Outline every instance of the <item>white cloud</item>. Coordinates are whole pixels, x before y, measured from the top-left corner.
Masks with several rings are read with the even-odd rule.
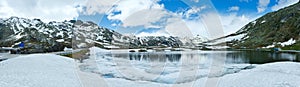
[[[39,18],[46,22],[51,21],[57,21],[70,20],[77,17],[79,15],[78,13],[79,9],[75,7],[80,3],[75,2],[80,0],[53,0],[49,1],[45,0],[2,0],[0,4],[0,16],[6,18],[13,16],[28,18]]]
[[[158,21],[161,19],[161,18],[168,14],[166,11],[158,9],[150,9],[148,10],[142,10],[135,13],[120,21],[124,22],[123,23],[123,27],[138,26],[142,26],[146,27],[155,26],[151,24]]]
[[[221,15],[216,12],[209,12],[205,14],[204,14],[201,16],[203,24],[205,25],[206,29],[209,34],[208,38],[216,38],[224,36],[224,32],[221,22],[221,17],[220,17]]]
[[[187,17],[185,18],[189,18],[192,17],[190,16],[194,14],[198,14],[203,10],[207,8],[207,7],[208,6],[204,5],[200,7],[191,7],[191,9],[190,9],[185,12],[184,12],[183,16]]]
[[[113,20],[120,20],[123,24],[124,22],[124,26],[133,26],[144,25],[142,24],[147,25],[151,24],[151,22],[157,21],[166,13],[163,9],[163,5],[160,5],[156,3],[158,1],[152,0],[123,0],[116,4],[116,6],[109,12],[108,19]],[[118,14],[114,14],[114,12],[121,12]],[[134,24],[137,23],[139,24]]]
[[[100,12],[108,14],[108,19],[113,20],[121,21],[121,25],[116,26],[120,26],[119,31],[125,31],[128,33],[135,33],[137,30],[151,28],[162,29],[156,32],[142,32],[136,35],[139,36],[170,36],[168,35],[183,37],[191,37],[195,36],[199,34],[200,35],[211,39],[230,34],[235,32],[251,21],[253,20],[246,16],[239,16],[236,14],[224,15],[220,15],[216,13],[203,13],[202,10],[207,8],[207,6],[192,7],[184,12],[174,13],[166,10],[163,5],[158,4],[156,0],[123,0],[115,4],[110,11],[103,10]],[[231,11],[238,11],[240,7],[236,6],[232,6]],[[196,14],[200,17],[194,17],[194,14]],[[194,18],[190,19],[192,13]],[[102,8],[97,8],[91,7],[98,10]],[[91,11],[92,13],[96,11]],[[263,6],[265,5],[260,5]]]
[[[228,10],[229,11],[239,11],[240,8],[237,6],[231,6],[233,7],[229,7]]]
[[[185,22],[185,26],[187,26],[189,31],[191,31],[193,36],[198,35],[198,34],[202,36],[207,38],[212,39],[222,36],[228,35],[234,33],[240,29],[245,25],[254,20],[256,19],[243,15],[240,16],[235,13],[232,13],[228,15],[223,14],[211,13],[206,13],[205,15],[204,13],[201,19],[202,20],[184,20]]]
[[[297,3],[299,0],[276,0],[277,4],[272,7],[272,10],[275,11],[287,6]]]
[[[207,38],[212,39],[219,37],[224,36],[223,28],[221,22],[220,15],[214,12],[209,12],[207,13],[202,13],[199,18],[200,19],[189,20],[191,19],[183,19],[177,15],[177,16],[172,17],[167,20],[167,23],[164,28],[166,32],[173,36],[184,37],[193,37],[197,35],[199,35]]]
[[[259,0],[257,8],[258,13],[264,12],[267,8],[270,2],[270,0]]]
[[[197,3],[200,1],[198,0],[191,0]]]
[[[160,30],[156,32],[142,32],[136,35],[138,37],[151,36],[170,36],[170,34],[163,30]]]
[[[89,15],[97,13],[100,13],[101,14],[109,12],[110,9],[117,3],[118,3],[119,0],[87,0],[87,2],[85,6],[86,7],[86,11],[85,14]]]
[[[228,15],[222,15],[221,17],[222,23],[222,27],[223,25],[225,35],[228,35],[234,33],[240,29],[245,25],[254,20],[256,19],[254,18],[253,18],[243,15],[240,16],[235,13],[232,13]]]
[[[184,21],[186,25],[189,29],[189,31],[191,31],[193,36],[200,35],[205,37],[209,37],[209,34],[206,28],[204,23],[200,20],[184,20]]]
[[[193,37],[193,33],[192,32],[183,20],[184,19],[182,19],[179,17],[172,17],[174,18],[169,18],[167,21],[167,25],[165,27],[166,33],[167,31],[170,35],[174,36],[183,37]]]
[[[118,3],[117,3],[115,7],[113,7],[109,13],[109,14],[108,18],[114,20],[119,20],[123,21],[124,20],[128,17],[134,14],[139,12],[140,11],[145,10],[143,11],[154,9],[163,9],[163,6],[158,4],[153,0],[137,0],[139,1],[135,0],[123,0]],[[116,15],[114,14],[113,13],[113,12],[117,12],[120,11],[121,13]]]

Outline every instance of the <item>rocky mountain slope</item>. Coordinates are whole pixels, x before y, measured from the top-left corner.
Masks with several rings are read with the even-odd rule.
[[[278,47],[286,49],[300,49],[300,42],[299,44],[300,38],[300,3],[296,3],[296,4],[284,8],[274,12],[269,13],[249,23],[242,28],[238,31],[237,32],[230,35],[213,40],[210,42],[217,42],[218,40],[225,39],[235,38],[236,39],[231,39],[231,41],[226,42],[226,44],[234,48],[269,48]]]
[[[33,20],[22,18],[14,17],[10,17],[12,18],[4,19],[0,19],[0,47],[17,47],[18,43],[22,42],[26,43],[25,44],[24,52],[47,52],[60,51],[64,49],[65,47],[82,48],[90,46],[95,44],[94,41],[96,41],[100,43],[108,43],[112,41],[112,36],[118,36],[119,34],[107,29],[99,27],[95,24],[91,22],[86,22],[71,20],[72,21],[56,22],[43,23],[40,19],[33,19]],[[121,37],[115,37],[119,40],[123,40],[123,38]],[[123,42],[126,43],[126,41]],[[103,45],[98,45],[101,46]]]
[[[115,31],[100,27],[96,24],[92,22],[88,22],[77,20],[73,20],[61,22],[55,22],[55,21],[47,23],[43,22],[39,19],[30,19],[13,17],[6,19],[0,19],[0,47],[18,47],[19,42],[25,42],[25,47],[20,53],[34,53],[47,52],[62,51],[66,47],[71,48],[85,48],[93,46],[110,49],[111,48],[139,48],[143,47],[143,48],[152,46],[159,47],[179,47],[183,45],[179,37],[163,37],[165,36],[157,37],[145,37],[125,36]]]

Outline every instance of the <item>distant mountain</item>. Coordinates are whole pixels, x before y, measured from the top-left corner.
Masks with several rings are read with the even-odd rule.
[[[96,24],[92,22],[88,22],[77,20],[73,20],[61,22],[55,22],[55,21],[47,23],[43,22],[39,19],[30,19],[13,17],[6,19],[0,19],[0,47],[17,47],[20,42],[25,42],[25,48],[20,52],[25,53],[36,53],[47,52],[62,51],[66,47],[71,48],[87,48],[93,46],[110,49],[111,48],[136,48],[159,47],[181,47],[191,42],[184,41],[180,38],[176,37],[152,36],[145,37],[127,36],[121,34],[112,30],[107,29],[102,27],[100,27]],[[193,38],[189,40],[191,41],[197,39],[202,39],[200,38]]]
[[[269,13],[249,23],[242,28],[238,31],[237,32],[230,35],[213,40],[212,41],[206,43],[217,42],[223,39],[223,41],[227,40],[226,44],[234,48],[267,48],[280,47],[286,49],[300,49],[300,3],[296,3],[296,4],[290,6],[279,10],[274,12]],[[225,42],[220,41],[224,44]],[[236,39],[231,39],[231,38],[235,38]]]
[[[28,52],[32,53],[39,52],[46,52],[61,51],[66,47],[81,48],[88,47],[94,45],[101,47],[105,46],[105,44],[108,44],[115,40],[124,43],[129,43],[129,37],[124,37],[120,34],[108,29],[102,28],[91,22],[86,22],[71,20],[72,21],[57,22],[53,22],[45,23],[38,19],[33,19],[33,20],[22,18],[14,17],[6,19],[0,19],[0,47],[17,47],[17,43],[24,42],[25,44],[24,53]]]

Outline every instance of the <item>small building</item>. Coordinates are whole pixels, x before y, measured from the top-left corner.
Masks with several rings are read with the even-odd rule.
[[[21,48],[24,48],[25,46],[25,44],[26,43],[22,42],[18,45],[20,49]]]

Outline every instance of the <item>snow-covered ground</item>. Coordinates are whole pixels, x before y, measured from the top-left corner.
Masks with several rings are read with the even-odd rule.
[[[13,58],[0,62],[0,87],[81,87],[80,81],[77,76],[75,71],[76,71],[75,63],[74,60],[64,57],[59,56],[52,54],[35,54],[31,55],[22,56],[14,58]]]
[[[270,63],[261,65],[239,64],[224,64],[214,65],[212,58],[200,58],[190,59],[187,57],[183,56],[180,62],[173,62],[169,61],[165,62],[142,61],[130,60],[122,58],[115,58],[104,54],[115,52],[113,51],[109,51],[97,48],[91,48],[91,56],[81,64],[71,59],[52,54],[35,54],[17,57],[0,62],[0,87],[108,87],[168,87],[172,86],[179,87],[205,87],[203,86],[212,87],[216,86],[219,87],[296,87],[300,86],[300,64],[293,62],[284,62]],[[214,67],[222,67],[220,68],[211,68]],[[215,69],[221,69],[219,70],[213,70]]]
[[[4,53],[0,53],[0,59],[8,59],[16,57],[21,56],[21,54],[16,54]]]
[[[222,87],[299,87],[300,85],[300,73],[299,68],[300,70],[300,65],[299,63],[289,62],[280,62],[278,63],[272,63],[268,64],[260,65],[253,69],[249,70],[242,71],[236,74],[233,74],[227,75],[221,78],[219,86]]]

